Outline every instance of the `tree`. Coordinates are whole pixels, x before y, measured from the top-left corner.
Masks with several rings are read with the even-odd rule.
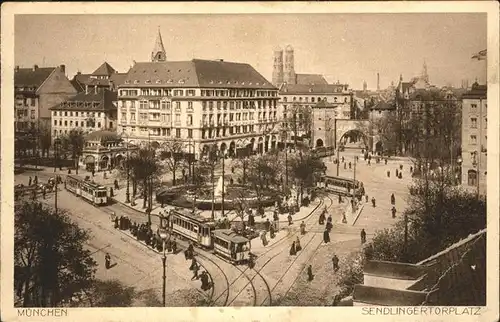
[[[246,157],[241,157],[237,159],[236,164],[236,166],[242,169],[242,183],[245,184],[247,180],[247,171],[249,167],[251,162],[250,158],[245,156]]]
[[[297,194],[297,204],[299,204],[298,201],[302,199],[303,193],[304,188],[314,187],[316,182],[317,178],[322,174],[325,167],[324,163],[319,159],[314,157],[309,151],[305,152],[300,151],[298,154],[293,155],[289,159],[291,167],[291,173],[295,179],[299,181],[300,189]]]
[[[69,133],[61,138],[61,142],[63,150],[67,150],[71,151],[72,157],[75,163],[76,174],[78,174],[79,164],[79,158],[82,154],[83,149],[85,144],[85,136],[84,132],[80,129],[72,129]]]
[[[390,111],[392,112],[387,113],[381,118],[374,120],[373,123],[374,132],[379,136],[381,142],[384,149],[390,153],[394,153],[399,149],[398,140],[398,134],[400,131],[399,123],[397,119],[397,115],[395,111]]]
[[[339,261],[339,271],[337,272],[338,278],[337,284],[340,288],[339,292],[338,292],[336,297],[343,298],[352,294],[355,285],[363,283],[363,269],[365,257],[362,251],[357,251],[350,254],[343,260]]]
[[[42,157],[44,156],[48,156],[48,152],[51,146],[52,142],[51,137],[50,128],[44,126],[40,128],[39,137],[39,149],[40,147],[42,154],[41,152]]]
[[[166,142],[162,145],[163,149],[160,154],[160,159],[165,162],[168,169],[172,174],[173,178],[173,186],[177,185],[176,184],[176,173],[181,166],[183,149],[183,143],[179,140],[173,139]]]
[[[306,136],[310,137],[310,134],[312,126],[312,109],[308,107],[300,105],[301,104],[294,103],[286,109],[285,113],[285,117],[283,121],[287,130],[292,131],[294,138],[294,144],[297,148],[298,140],[298,136],[301,131],[305,132]]]
[[[88,289],[92,284],[97,264],[92,258],[89,250],[85,250],[84,246],[89,240],[90,236],[88,232],[79,228],[62,210],[56,212],[40,203],[30,203],[26,202],[15,206],[14,261],[15,265],[14,274],[14,283],[17,295],[22,302],[22,306],[49,307],[57,306],[63,301],[69,300],[75,293]]]
[[[163,167],[155,157],[155,153],[154,150],[148,149],[139,149],[136,154],[129,155],[128,165],[133,185],[133,195],[135,198],[137,183],[142,183],[144,201],[143,199],[143,208],[146,208],[146,203],[148,199],[148,195],[152,195],[151,189],[153,189],[151,182],[159,177],[163,172]],[[127,165],[125,164],[121,171],[126,171]]]
[[[277,187],[280,185],[279,176],[281,164],[280,159],[271,153],[253,156],[249,158],[249,166],[247,179],[249,184],[255,192],[259,203],[270,188]]]

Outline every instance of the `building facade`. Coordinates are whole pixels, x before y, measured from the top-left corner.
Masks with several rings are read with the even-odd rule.
[[[116,131],[117,123],[117,93],[107,89],[100,89],[96,86],[91,89],[87,87],[85,92],[80,93],[57,105],[51,108],[52,139],[67,134],[73,129],[81,129],[84,133],[88,133],[100,130]]]
[[[310,131],[310,142],[313,147],[329,147],[335,144],[330,134],[335,131],[335,119],[350,119],[352,115],[353,94],[349,91],[348,85],[342,84],[317,84],[313,85],[295,84],[284,84],[280,88],[279,94],[280,98],[279,105],[279,112],[284,121],[282,126],[288,133],[292,133],[288,140],[293,139],[296,124],[292,124],[293,117],[292,113],[296,111],[308,111],[311,116],[310,121],[304,119],[304,123],[301,122],[303,116],[299,113],[296,118],[299,124],[297,134],[300,139],[307,138]]]
[[[119,86],[118,99],[118,133],[124,132],[129,138],[129,143],[140,145],[150,144],[154,147],[166,148],[169,142],[177,141],[182,143],[184,153],[191,154],[198,158],[207,153],[210,146],[215,145],[220,150],[225,150],[231,156],[259,151],[264,152],[278,145],[278,90],[251,66],[247,64],[228,62],[221,60],[198,60],[170,62],[171,61],[137,62],[129,71],[123,84]],[[157,52],[153,57],[159,57]]]
[[[121,165],[121,163],[129,157],[133,156],[137,153],[138,147],[133,145],[128,144],[115,132],[103,130],[99,130],[91,133],[85,136],[85,145],[82,151],[82,155],[79,159],[79,165],[90,171],[103,171],[111,169]]]
[[[487,96],[487,85],[480,85],[476,82],[472,86],[471,90],[466,93],[462,96],[462,176],[461,181],[463,186],[475,191],[480,195],[485,196],[487,191]]]
[[[126,73],[119,73],[110,65],[106,62],[105,62],[92,73],[90,74],[83,74],[79,72],[74,76],[71,82],[75,88],[79,93],[91,90],[96,87],[99,89],[108,89],[112,91],[116,91],[118,85],[122,84],[126,76]]]
[[[15,110],[15,114],[14,127],[16,132],[20,132],[43,127],[50,129],[50,108],[64,101],[71,96],[76,94],[76,90],[65,75],[65,66],[53,67],[39,67],[35,65],[31,68],[25,68],[15,67],[14,78]]]

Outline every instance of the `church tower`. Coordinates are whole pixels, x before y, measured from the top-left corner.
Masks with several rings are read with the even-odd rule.
[[[285,54],[284,73],[284,82],[288,84],[296,84],[296,75],[294,69],[294,51],[291,45],[288,45],[285,50]]]
[[[166,61],[166,52],[164,48],[160,31],[160,28],[158,28],[158,32],[153,51],[152,50],[151,57],[151,61],[154,62],[162,62]]]
[[[274,58],[273,67],[272,82],[274,86],[279,87],[283,82],[283,50],[279,47],[274,50]]]

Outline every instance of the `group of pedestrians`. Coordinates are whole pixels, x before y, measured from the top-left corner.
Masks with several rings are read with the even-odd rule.
[[[190,243],[187,250],[185,252],[186,260],[192,259],[191,260],[191,264],[189,268],[193,273],[191,280],[201,280],[201,289],[205,291],[211,288],[212,284],[209,280],[209,276],[207,272],[202,270],[201,274],[198,274],[199,270],[200,270],[201,266],[196,259],[194,253],[194,249],[192,243]]]
[[[297,236],[295,241],[293,242],[292,243],[290,250],[290,255],[296,255],[302,248],[300,242],[300,238]]]

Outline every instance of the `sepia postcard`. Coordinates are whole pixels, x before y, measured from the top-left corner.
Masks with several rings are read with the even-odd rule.
[[[498,2],[425,2],[291,2],[7,3],[2,6],[1,29],[1,314],[1,321],[435,321],[498,321],[499,317],[499,14]]]

